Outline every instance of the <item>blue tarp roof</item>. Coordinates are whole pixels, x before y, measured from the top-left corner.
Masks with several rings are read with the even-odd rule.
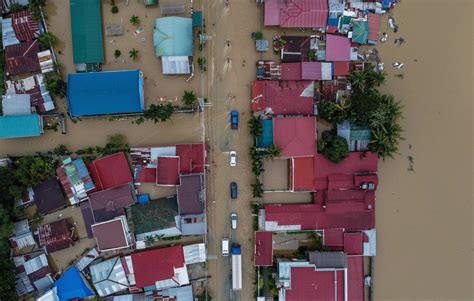
[[[262,148],[266,148],[273,144],[273,125],[272,120],[268,119],[269,120],[262,120],[260,121],[262,125],[263,128],[262,135],[257,137],[257,147]]]
[[[10,138],[31,137],[40,136],[41,132],[41,128],[40,117],[36,114],[30,114],[28,115],[14,115],[0,116],[0,138]]]
[[[94,295],[94,292],[90,289],[81,276],[79,272],[76,267],[73,267],[68,270],[56,281],[55,285],[57,289],[57,294],[61,301],[76,298],[83,298]]]
[[[99,72],[85,73],[68,74],[68,86],[67,99],[71,116],[91,116],[98,115],[139,113],[144,111],[143,79],[139,70],[128,70],[124,71]]]
[[[166,17],[155,19],[155,26],[153,38],[154,38],[155,52],[157,57],[166,56],[193,56],[192,23],[192,18],[178,17],[172,16],[174,17]]]

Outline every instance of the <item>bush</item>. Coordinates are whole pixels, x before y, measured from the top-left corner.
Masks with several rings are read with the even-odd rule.
[[[71,153],[67,148],[65,145],[61,144],[54,148],[53,150],[53,154],[57,156],[63,156],[70,155]]]
[[[198,59],[198,63],[200,70],[204,72],[207,71],[207,61],[205,57],[199,57]]]
[[[67,94],[67,83],[61,78],[54,76],[52,77],[47,77],[46,82],[46,89],[51,93],[61,98],[65,98]]]
[[[318,152],[322,153],[327,159],[335,163],[338,163],[348,156],[349,152],[347,141],[343,138],[330,131],[327,131],[322,134],[322,139],[319,139],[318,144]]]
[[[111,9],[111,13],[116,14],[120,11],[119,10],[118,5],[117,7],[114,3],[114,5],[112,5]]]
[[[15,171],[15,176],[19,183],[20,183],[25,187],[35,186],[41,183],[49,178],[55,174],[56,166],[56,162],[51,158],[43,156],[27,156],[21,158],[17,161],[15,163],[17,167]]]
[[[51,48],[56,46],[58,42],[58,38],[51,32],[45,32],[38,37],[38,40],[42,48],[47,49]]]
[[[263,183],[257,178],[254,184],[251,184],[252,188],[252,194],[254,198],[259,198],[263,197]]]
[[[26,7],[18,3],[13,3],[9,6],[9,10],[12,14],[13,13],[19,12],[25,9]]]
[[[318,112],[318,116],[321,118],[326,120],[330,122],[341,123],[347,118],[347,112],[341,108],[334,102],[332,101],[322,100],[317,104]]]
[[[117,49],[117,50],[114,51],[114,56],[116,59],[120,57],[121,55],[121,51]]]
[[[264,37],[263,36],[262,32],[258,31],[260,32],[252,32],[252,38],[255,40],[260,40]]]
[[[175,108],[174,107],[171,103],[166,103],[168,104],[161,104],[157,105],[153,104],[147,109],[144,112],[143,116],[134,121],[138,124],[142,123],[146,120],[151,120],[155,122],[153,123],[164,122],[168,120],[169,120],[174,112]]]
[[[253,115],[249,121],[250,131],[251,135],[255,138],[262,135],[263,133],[263,127],[261,123],[259,118]]]

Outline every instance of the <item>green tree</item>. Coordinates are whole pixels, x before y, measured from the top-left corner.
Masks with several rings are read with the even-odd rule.
[[[349,76],[349,81],[352,85],[352,89],[356,92],[363,92],[371,90],[381,85],[385,82],[386,74],[377,70],[371,65],[370,65],[363,69],[364,70],[356,71],[352,72]]]
[[[145,110],[142,118],[138,118],[136,121],[137,124],[143,123],[144,119],[154,121],[154,123],[163,122],[169,120],[174,112],[175,108],[174,107],[171,103],[166,103],[168,104],[161,104],[157,105],[153,104],[147,109]]]
[[[54,95],[55,95],[61,98],[65,98],[67,94],[67,84],[63,79],[56,76],[48,76],[46,80],[46,89]]]
[[[25,9],[26,7],[20,4],[15,2],[16,3],[12,3],[9,7],[10,12],[13,13],[19,12]]]
[[[309,61],[312,61],[316,59],[316,50],[312,49],[308,50],[307,54]]]
[[[57,46],[58,40],[58,38],[51,32],[45,32],[39,36],[38,39],[39,42],[42,47],[46,49]]]
[[[71,153],[67,148],[65,145],[61,144],[59,145],[53,149],[53,154],[57,156],[63,156],[70,155]]]
[[[14,199],[22,196],[25,191],[25,188],[17,182],[13,169],[6,167],[0,167],[0,206],[1,206],[10,212],[13,210]]]
[[[277,146],[275,144],[271,144],[266,150],[266,156],[270,159],[274,159],[274,158],[279,156],[281,152],[281,149]]]
[[[249,121],[250,132],[252,136],[256,138],[257,137],[262,135],[263,133],[263,127],[261,123],[259,118],[255,116],[252,116]]]
[[[347,141],[343,138],[337,135],[331,131],[326,131],[322,134],[322,138],[318,142],[318,152],[322,154],[329,160],[335,163],[338,163],[348,156],[349,152]]]
[[[19,183],[23,185],[24,187],[35,186],[41,183],[55,174],[56,162],[51,158],[43,156],[24,156],[14,163],[18,167],[15,171],[15,176]]]
[[[183,97],[182,98],[182,102],[187,106],[193,106],[196,104],[197,98],[197,97],[194,91],[184,91]]]
[[[98,153],[102,153],[102,155],[107,155],[119,152],[123,152],[123,151],[127,152],[129,151],[129,147],[126,141],[126,137],[123,135],[119,134],[115,134],[108,137],[108,141],[104,148],[99,150]]]
[[[253,39],[256,40],[261,40],[263,37],[263,33],[259,31],[257,32],[252,32],[252,34],[251,34]]]
[[[200,70],[204,72],[207,71],[207,61],[205,57],[199,57],[198,59],[198,63]]]
[[[114,5],[112,5],[111,9],[111,13],[116,14],[120,11],[119,10],[118,6]]]
[[[398,145],[401,139],[403,140],[402,134],[403,130],[401,126],[395,121],[383,125],[372,129],[371,138],[368,146],[370,151],[378,154],[380,158],[384,160],[387,158],[392,158],[398,151]]]
[[[139,52],[139,51],[134,48],[133,49],[129,51],[129,57],[133,59],[134,60],[136,60],[138,58]]]
[[[130,18],[130,23],[135,26],[138,26],[140,24],[140,20],[138,16],[134,15],[133,14]]]
[[[252,194],[254,198],[259,198],[263,197],[263,192],[264,194],[263,187],[263,183],[257,178],[254,184],[251,184],[252,188]]]
[[[318,116],[321,118],[330,122],[341,123],[347,118],[348,114],[347,112],[349,108],[344,105],[338,104],[336,102],[324,100],[320,100],[317,105],[318,111]]]

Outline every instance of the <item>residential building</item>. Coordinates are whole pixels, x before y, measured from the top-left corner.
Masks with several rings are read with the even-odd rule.
[[[278,26],[284,28],[323,28],[327,26],[328,16],[328,4],[327,0],[289,0],[285,1],[281,0],[267,0],[265,3],[264,26]]]
[[[34,199],[34,203],[37,209],[37,212],[41,214],[46,214],[57,210],[67,206],[68,205],[58,181],[54,176],[49,179],[34,187],[33,186]]]
[[[316,155],[316,121],[315,117],[278,117],[272,119],[273,123],[273,139],[274,143],[281,151],[279,156],[282,158],[299,157],[308,157]]]
[[[28,115],[32,113],[30,102],[30,95],[18,94],[7,94],[2,96],[2,109],[3,115],[7,116],[14,115]]]
[[[13,235],[9,240],[12,247],[15,248],[21,249],[33,246],[36,246],[37,244],[33,236],[29,223],[27,219],[14,223]]]
[[[131,247],[134,243],[133,236],[129,229],[127,221],[125,216],[120,216],[107,221],[96,223],[92,225],[92,231],[97,242],[97,247],[99,252],[113,251]]]
[[[47,253],[52,253],[64,249],[68,248],[73,242],[73,233],[72,228],[66,219],[61,219],[61,220],[39,226],[38,233],[39,245],[45,249]]]
[[[46,88],[45,78],[43,74],[37,74],[25,78],[15,79],[11,79],[6,81],[7,91],[6,89],[7,96],[10,94],[25,94],[30,96],[30,101],[31,111],[41,113],[50,111],[56,108],[49,92]]]
[[[39,115],[35,114],[29,114],[27,115],[8,115],[0,116],[0,139],[12,138],[16,138],[35,137],[40,136],[43,132],[43,124],[42,119]]]
[[[260,231],[255,231],[255,236],[254,265],[257,266],[273,266],[273,249],[272,232]]]
[[[97,190],[102,190],[116,187],[117,186],[133,182],[133,180],[128,161],[125,155],[122,151],[118,153],[112,154],[95,160],[91,162],[88,166],[89,171]]]
[[[38,40],[34,40],[27,42],[23,42],[5,47],[5,71],[7,76],[12,76],[19,75],[27,73],[40,71],[41,69],[38,57],[38,53],[40,52],[40,49]]]
[[[17,283],[16,287],[18,295],[22,295],[33,291],[43,292],[52,287],[54,282],[53,277],[52,279],[53,272],[49,266],[47,257],[42,251],[20,256],[13,257],[13,261],[17,272]]]
[[[89,267],[91,279],[94,287],[100,297],[109,296],[128,289],[129,285],[127,277],[120,257],[114,257],[95,264],[94,264]]]
[[[87,192],[93,192],[96,188],[87,168],[83,160],[79,158],[73,160],[69,157],[63,161],[61,166],[56,169],[56,173],[62,185],[64,191],[71,205],[79,203],[87,199],[88,197]]]
[[[89,200],[94,218],[95,222],[103,222],[125,214],[125,208],[129,207],[135,203],[136,203],[136,197],[134,189],[131,183],[121,185],[89,194]]]

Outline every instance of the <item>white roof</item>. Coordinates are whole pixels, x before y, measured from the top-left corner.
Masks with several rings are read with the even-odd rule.
[[[96,289],[98,293],[101,297],[110,295],[128,289],[128,280],[120,258],[121,257],[115,257],[91,266],[90,267],[90,272],[93,284]]]
[[[25,269],[26,274],[29,275],[34,272],[42,268],[43,267],[48,266],[48,262],[47,258],[45,254],[43,254],[39,256],[29,260],[24,263],[23,265]]]
[[[89,264],[99,256],[98,252],[96,248],[93,248],[78,261],[75,266],[80,271],[84,270]]]
[[[4,115],[27,115],[31,114],[30,94],[7,94],[2,97],[2,106]]]
[[[186,265],[191,264],[203,262],[207,261],[206,260],[206,250],[204,242],[199,244],[195,244],[186,246],[183,246],[183,250],[185,262]]]
[[[363,255],[366,256],[376,256],[376,230],[374,229],[370,229],[372,230],[368,230],[362,231],[367,235],[368,239],[368,242],[364,242],[363,245]]]
[[[41,296],[36,299],[36,301],[60,301],[59,297],[57,295],[56,291],[56,287],[53,287],[53,288]]]
[[[191,73],[190,71],[190,67],[189,60],[187,56],[162,56],[161,58],[162,62],[163,74],[187,74]]]
[[[19,222],[16,222],[14,225],[14,234],[17,235],[23,234],[29,232],[30,232],[30,230],[29,223],[27,219],[23,220]]]

